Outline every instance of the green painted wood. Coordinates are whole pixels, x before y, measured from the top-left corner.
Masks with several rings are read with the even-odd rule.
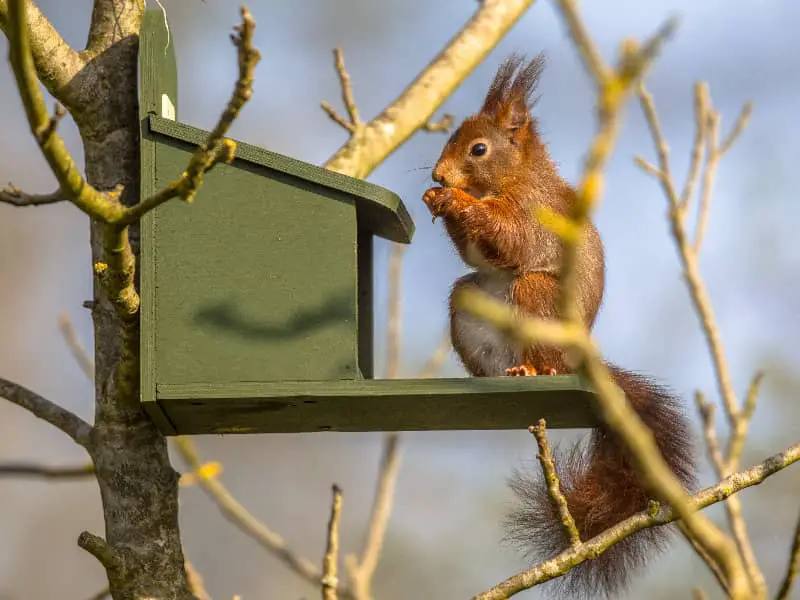
[[[481,378],[406,380],[321,381],[305,382],[243,383],[222,386],[210,385],[158,385],[156,400],[175,427],[177,434],[272,433],[331,431],[341,432],[524,429],[544,416],[550,428],[580,428],[597,426],[597,420],[591,408],[592,391],[579,376],[560,375],[534,378]]]
[[[263,167],[271,173],[275,172],[296,178],[298,185],[315,186],[327,190],[327,193],[338,192],[341,196],[355,199],[359,217],[359,225],[377,236],[400,243],[409,243],[414,234],[414,224],[405,206],[397,195],[383,188],[365,181],[340,174],[321,167],[272,152],[236,140],[236,156],[239,160],[250,163],[253,167]],[[152,132],[197,146],[206,140],[209,132],[184,124],[153,116],[149,116],[149,127]],[[268,172],[260,171],[261,176],[270,176]]]
[[[358,232],[357,243],[357,267],[358,279],[357,283],[358,295],[357,311],[358,315],[358,360],[362,377],[369,379],[374,378],[374,358],[373,354],[374,324],[373,306],[374,302],[373,260],[373,235],[367,230],[360,227]]]
[[[522,429],[544,417],[552,428],[592,427],[597,423],[591,408],[591,392],[578,376],[511,378],[408,380],[373,380],[373,235],[409,244],[415,225],[397,195],[377,186],[237,141],[236,157],[231,165],[218,165],[206,178],[193,206],[174,200],[149,213],[141,222],[141,399],[145,410],[165,435],[286,432]],[[177,74],[175,55],[160,11],[146,11],[140,39],[141,197],[146,198],[183,172],[195,147],[206,139],[208,132],[176,122]]]
[[[353,200],[339,192],[309,184],[275,171],[264,177],[252,164],[236,160],[230,165],[218,165],[207,178],[193,205],[174,201],[153,211],[152,245],[154,249],[155,352],[153,357],[156,383],[183,384],[195,383],[230,384],[247,381],[354,379],[359,376],[357,330],[357,224]],[[194,146],[160,135],[156,139],[156,187],[164,187],[185,167]]]
[[[177,117],[178,96],[177,75],[177,64],[173,44],[160,10],[148,10],[144,12],[140,33],[139,62],[139,90],[140,118],[150,114],[157,115],[174,121]]]
[[[151,113],[174,119],[177,115],[177,66],[175,54],[162,13],[156,10],[147,10],[144,15],[140,31],[139,50],[139,105],[141,126],[140,131],[140,198],[144,199],[156,192],[156,142],[150,134],[146,116]],[[140,224],[140,259],[141,332],[140,353],[141,369],[140,394],[145,410],[161,431],[167,434],[175,434],[175,428],[154,400],[155,394],[155,326],[154,277],[155,247],[153,243],[153,214],[144,216]]]

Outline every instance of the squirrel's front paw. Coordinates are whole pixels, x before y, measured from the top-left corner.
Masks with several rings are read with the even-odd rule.
[[[423,200],[431,213],[434,222],[436,218],[444,215],[447,207],[451,200],[450,189],[439,187],[435,187],[427,190],[423,196]]]

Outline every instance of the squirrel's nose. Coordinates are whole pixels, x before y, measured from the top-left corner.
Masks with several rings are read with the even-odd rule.
[[[438,166],[432,172],[432,180],[440,185],[445,186],[445,177],[441,170],[440,170]]]

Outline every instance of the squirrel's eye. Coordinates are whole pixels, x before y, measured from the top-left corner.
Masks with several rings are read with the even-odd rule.
[[[471,155],[476,156],[481,156],[485,155],[488,149],[487,145],[484,143],[476,143],[471,147],[470,151]]]

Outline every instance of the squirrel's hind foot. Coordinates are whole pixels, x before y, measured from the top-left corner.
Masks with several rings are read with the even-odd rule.
[[[549,366],[544,366],[540,373],[536,368],[529,364],[523,364],[508,368],[505,372],[507,376],[536,376],[540,374],[545,375],[557,375],[557,370]]]

